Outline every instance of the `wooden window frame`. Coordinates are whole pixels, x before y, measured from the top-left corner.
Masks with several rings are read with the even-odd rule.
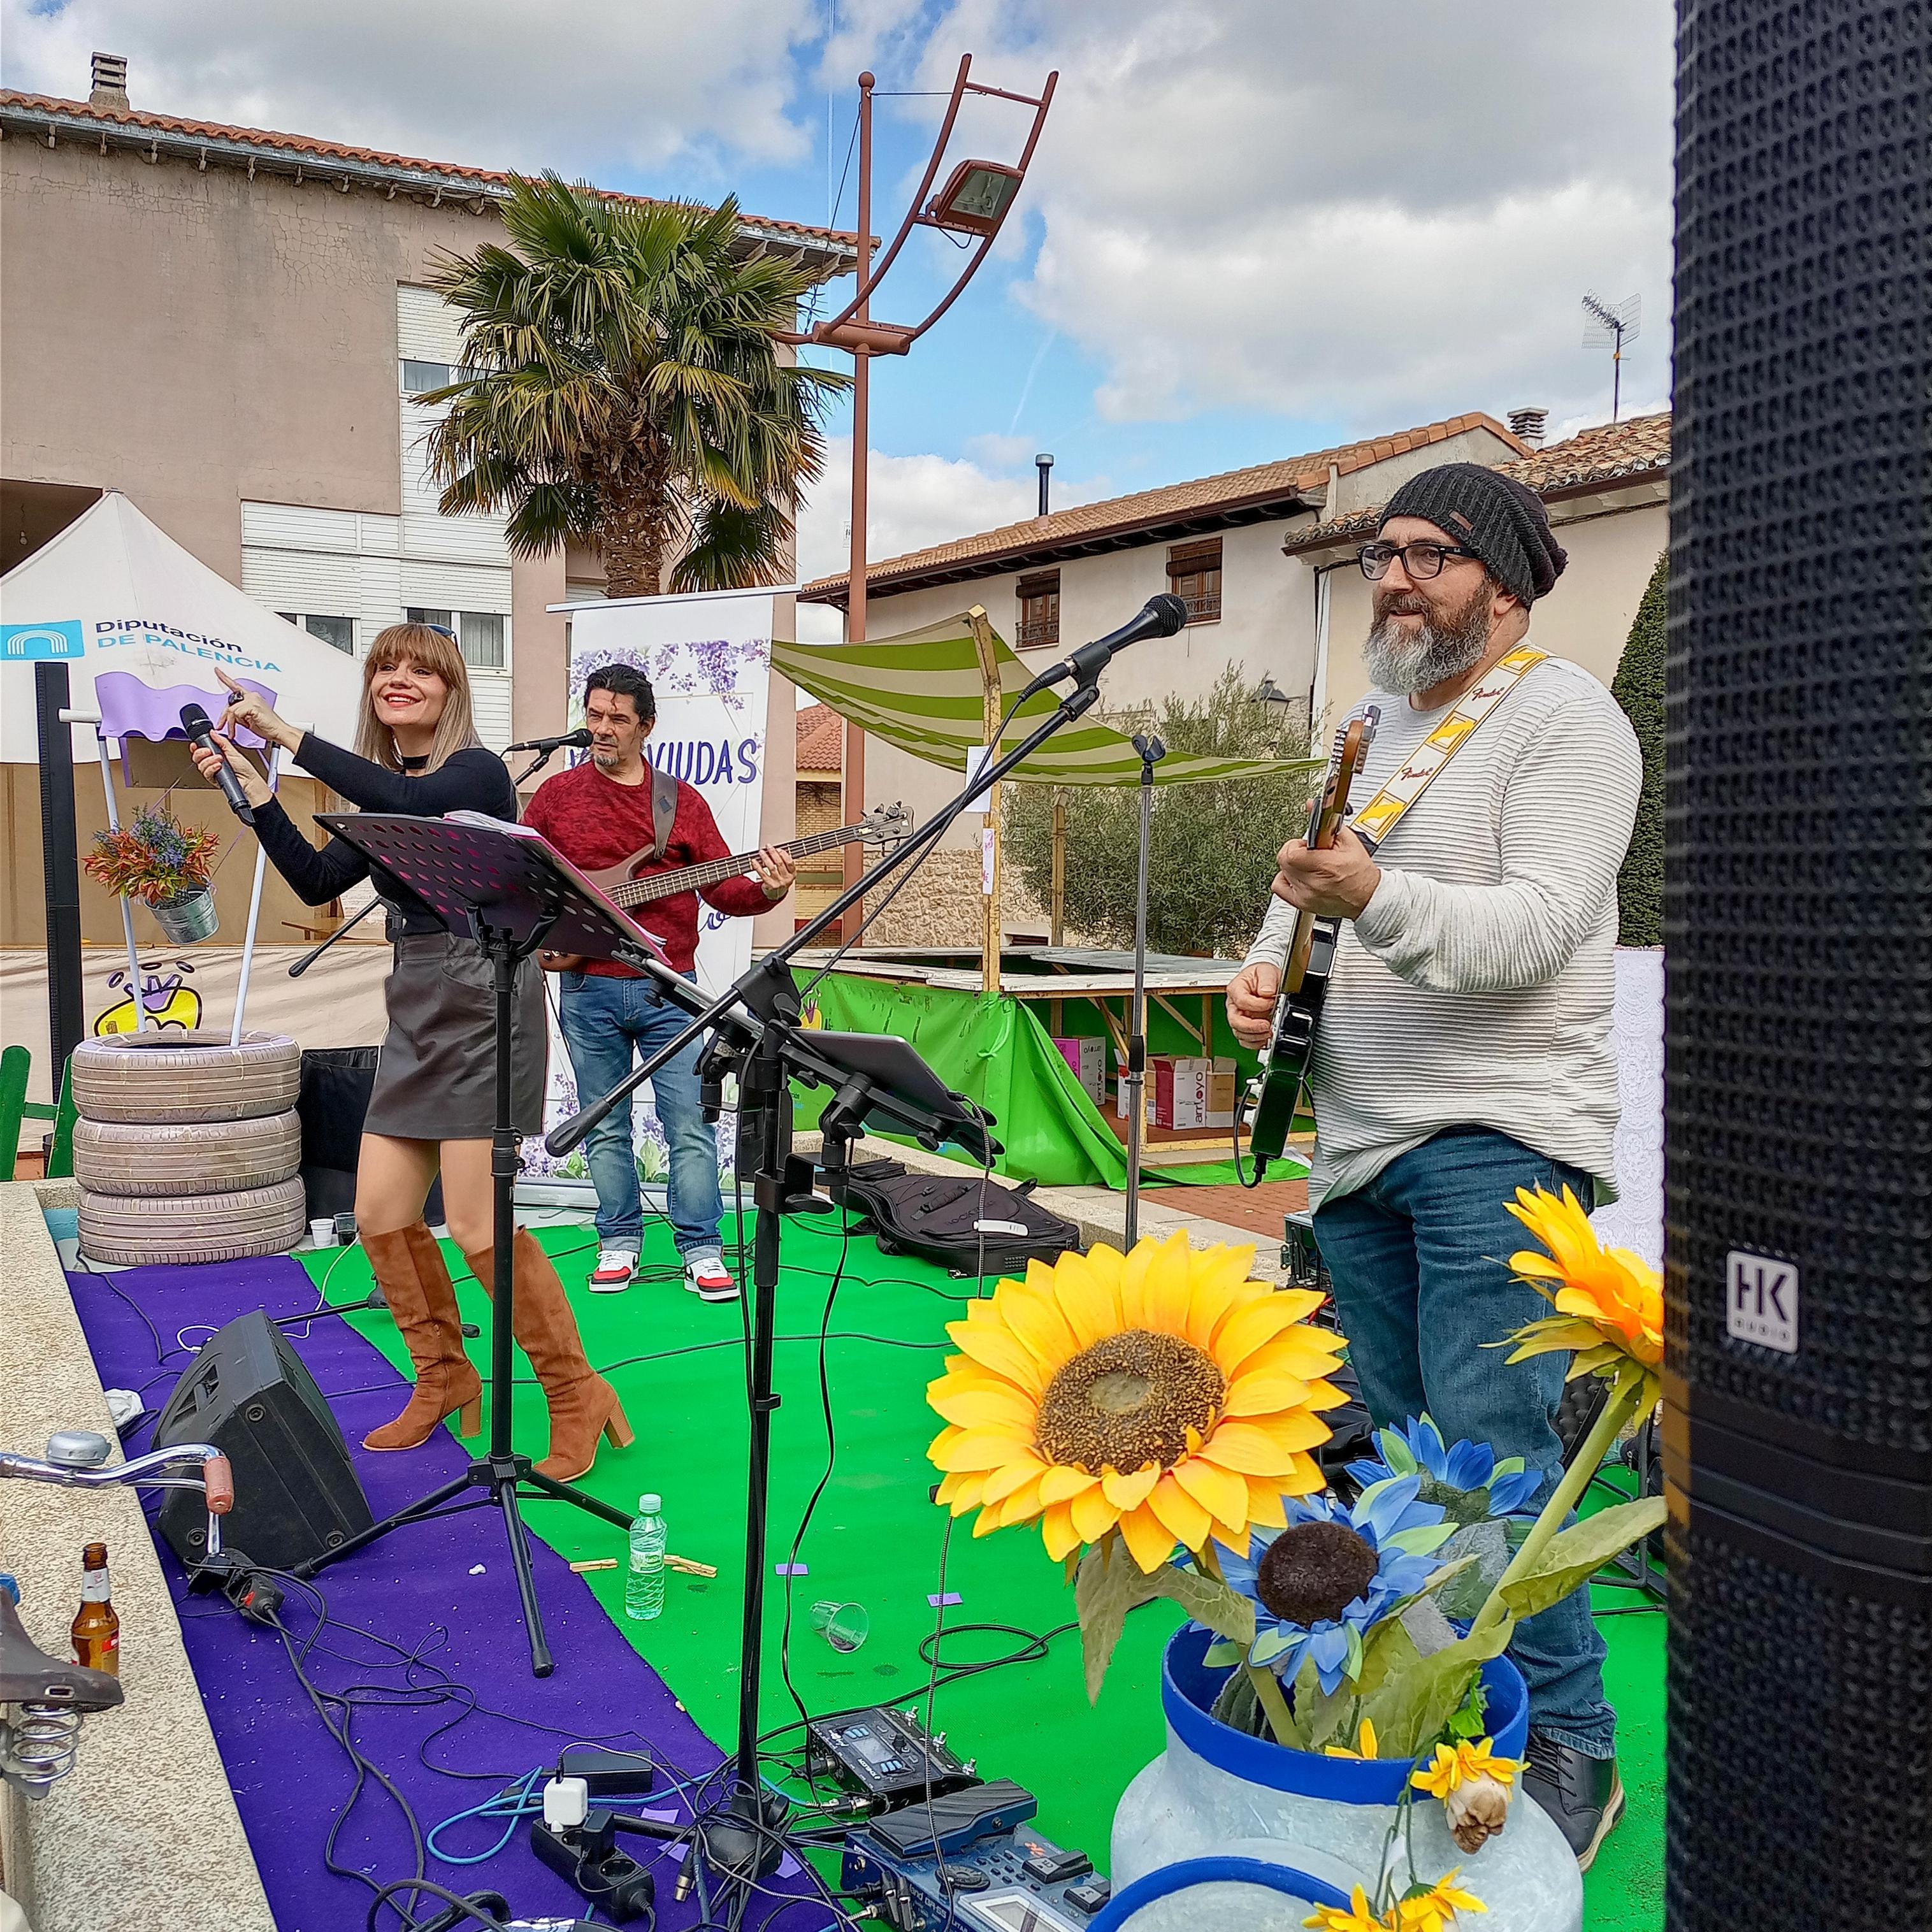
[[[1173,544],[1168,549],[1166,568],[1169,590],[1182,597],[1189,609],[1188,627],[1220,621],[1222,609],[1222,539],[1217,537]]]
[[[1048,648],[1058,646],[1060,634],[1060,577],[1058,570],[1029,574],[1019,578],[1016,588],[1018,614],[1015,643],[1018,649]],[[1028,604],[1051,599],[1051,611],[1031,618],[1028,615]]]

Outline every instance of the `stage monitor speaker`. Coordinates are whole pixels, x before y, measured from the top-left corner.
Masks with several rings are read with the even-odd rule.
[[[223,1543],[263,1564],[284,1570],[339,1544],[372,1522],[371,1513],[338,1427],[320,1390],[282,1333],[259,1310],[238,1318],[216,1332],[176,1385],[155,1429],[156,1446],[204,1441],[223,1451],[233,1467],[236,1502],[223,1527]],[[198,1562],[205,1553],[206,1515],[199,1491],[169,1491],[158,1517],[161,1531],[184,1565]]]
[[[1676,308],[1666,731],[1666,1475],[1670,1512],[1666,1916],[1670,1932],[1811,1932],[1932,1924],[1932,8],[1841,0],[1679,0]]]

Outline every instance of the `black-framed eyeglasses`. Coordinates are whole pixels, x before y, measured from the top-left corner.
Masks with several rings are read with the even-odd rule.
[[[1450,557],[1475,557],[1476,553],[1462,547],[1424,540],[1400,545],[1378,540],[1363,546],[1358,559],[1363,577],[1372,582],[1384,578],[1390,564],[1400,558],[1406,576],[1412,581],[1430,580],[1439,574],[1445,559]]]

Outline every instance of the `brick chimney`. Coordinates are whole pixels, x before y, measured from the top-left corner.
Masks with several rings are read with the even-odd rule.
[[[96,108],[128,110],[131,106],[127,89],[128,60],[125,56],[95,51],[92,55],[92,87],[88,104]]]
[[[1539,406],[1523,406],[1509,410],[1507,418],[1508,427],[1513,434],[1532,448],[1540,448],[1545,440],[1548,409]]]

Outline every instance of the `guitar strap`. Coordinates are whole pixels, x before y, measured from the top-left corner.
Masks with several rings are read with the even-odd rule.
[[[1372,854],[1485,720],[1546,654],[1524,644],[1508,652],[1474,686],[1372,799],[1351,821],[1351,827]]]
[[[678,800],[678,782],[674,772],[652,765],[651,768],[651,797],[653,838],[652,858],[661,862],[664,856],[674,824]]]

